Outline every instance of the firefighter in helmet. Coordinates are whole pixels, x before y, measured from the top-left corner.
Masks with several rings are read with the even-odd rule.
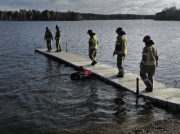
[[[151,40],[150,35],[149,37],[148,35],[143,38],[143,42],[145,43],[145,46],[142,53],[142,60],[140,64],[140,75],[147,88],[145,90],[149,92],[152,92],[153,90],[153,75],[155,74],[155,70],[158,65],[158,55],[156,47],[152,46],[153,44],[154,46],[154,42]],[[146,75],[147,73],[148,75],[148,76]]]
[[[123,62],[125,57],[127,54],[127,39],[125,35],[125,33],[121,27],[120,27],[116,29],[116,33],[118,34],[117,39],[115,46],[115,51],[114,49],[113,57],[116,53],[117,55],[117,66],[119,70],[117,77],[123,77],[125,75]]]
[[[47,43],[47,47],[48,51],[51,51],[52,50],[52,46],[53,34],[50,30],[49,27],[46,27],[46,33],[45,31],[44,41],[45,39]]]
[[[61,47],[60,43],[61,37],[61,32],[58,25],[56,25],[56,31],[55,35],[56,33],[55,37],[56,43],[56,47],[57,51],[55,52],[61,52]]]
[[[88,33],[90,37],[89,42],[89,57],[92,61],[91,65],[95,65],[97,63],[96,58],[98,46],[98,40],[96,35],[94,35],[96,34],[91,31],[93,30],[88,30],[87,33],[87,35]]]

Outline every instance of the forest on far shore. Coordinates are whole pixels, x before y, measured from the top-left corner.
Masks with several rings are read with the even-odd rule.
[[[156,14],[154,19],[157,20],[180,20],[180,9],[177,9],[176,6],[174,6],[172,7],[163,9],[161,12],[157,13]]]
[[[18,11],[0,11],[0,20],[19,21],[72,21],[89,20],[115,20],[132,19],[154,19],[154,15],[143,15],[125,14],[111,14],[107,15],[101,14],[83,13],[80,13],[68,10],[67,12],[62,12],[56,11],[50,10],[52,11],[46,10],[45,10],[41,12],[37,10],[31,10],[21,9]]]

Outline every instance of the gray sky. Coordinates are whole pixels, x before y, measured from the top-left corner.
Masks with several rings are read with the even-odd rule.
[[[175,6],[179,9],[180,8],[180,4],[179,0],[111,0],[107,1],[103,0],[0,0],[0,10],[9,10],[28,9],[26,10],[32,9],[36,9],[40,11],[47,10],[56,10],[62,12],[67,12],[68,10],[77,12],[86,13],[107,14],[115,14],[119,13],[126,14],[145,14],[149,15],[150,14],[154,14],[161,11],[165,8],[169,8],[170,7]]]

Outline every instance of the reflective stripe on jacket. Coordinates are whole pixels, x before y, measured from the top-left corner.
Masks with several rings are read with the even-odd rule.
[[[85,72],[79,72],[78,74],[81,78],[84,77],[88,77],[89,76],[89,72],[87,71],[83,71]]]
[[[122,35],[118,35],[115,47],[115,51],[114,52],[119,55],[123,55],[126,56],[127,54],[127,40],[126,36]]]
[[[147,46],[145,47],[144,48],[142,54],[142,58],[141,65],[155,65],[155,67],[158,63],[158,55],[156,47],[152,46]]]
[[[45,39],[48,40],[52,40],[53,39],[53,35],[51,31],[46,31],[45,34]]]
[[[92,49],[98,49],[98,40],[96,35],[95,35],[91,37],[90,36],[89,43],[89,48]]]
[[[61,31],[57,30],[59,31],[56,31],[55,39],[58,40],[59,39],[60,41],[61,37],[60,38],[61,34]]]

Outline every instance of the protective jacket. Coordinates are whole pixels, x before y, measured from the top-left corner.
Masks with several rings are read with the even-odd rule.
[[[148,45],[144,47],[142,54],[142,60],[140,64],[140,65],[145,67],[146,66],[151,66],[152,68],[156,68],[156,67],[158,64],[158,55],[156,47],[155,47],[151,45],[148,46]]]
[[[98,49],[98,40],[96,35],[95,34],[94,32],[93,35],[90,37],[89,42],[89,47],[90,51],[92,49]]]
[[[127,39],[125,35],[118,35],[117,37],[116,46],[115,44],[115,49],[114,53],[119,55],[126,56],[127,54]]]
[[[56,40],[60,40],[61,38],[61,32],[62,31],[58,30],[56,32],[55,38]]]
[[[93,73],[89,70],[90,71],[85,71],[84,67],[82,66],[80,66],[79,71],[71,74],[71,79],[84,79],[89,78],[92,74]]]
[[[47,40],[52,40],[53,38],[53,34],[50,30],[45,32],[45,37],[43,37]]]

